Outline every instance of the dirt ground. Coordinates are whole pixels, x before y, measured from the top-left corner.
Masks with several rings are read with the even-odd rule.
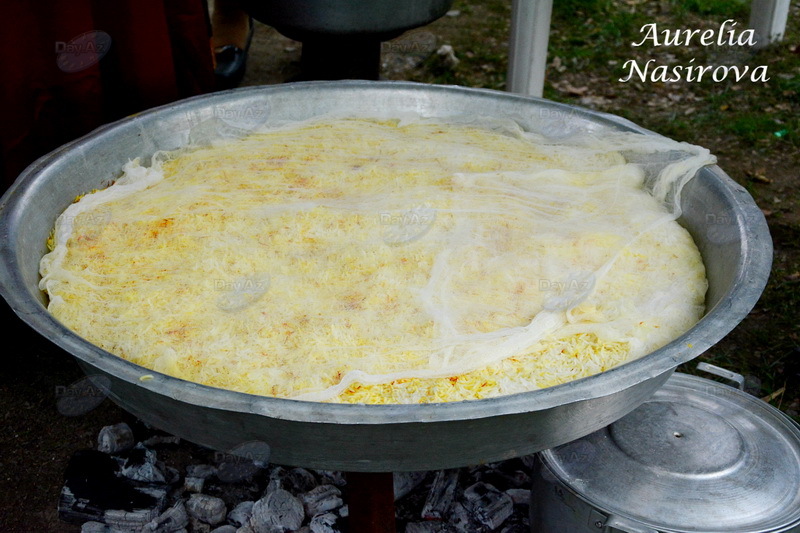
[[[57,520],[56,508],[64,469],[71,454],[82,448],[94,447],[97,433],[103,426],[131,420],[130,416],[107,400],[89,412],[78,416],[63,416],[57,407],[59,392],[84,377],[72,357],[42,338],[18,320],[3,301],[2,312],[9,336],[4,367],[0,380],[0,413],[3,423],[0,444],[0,531],[39,532],[76,531],[80,529]],[[780,407],[795,414],[798,410],[797,383],[789,381],[797,377],[797,357],[777,357],[773,354],[759,353],[758,345],[793,353],[797,349],[797,337],[787,337],[777,344],[765,345],[758,333],[778,317],[783,320],[798,310],[780,299],[781,286],[795,286],[799,282],[800,236],[796,184],[799,155],[790,148],[766,153],[755,146],[748,150],[726,137],[709,134],[697,136],[719,156],[721,166],[741,183],[746,183],[769,218],[776,247],[773,295],[766,298],[736,331],[705,357],[709,360],[747,368],[744,357],[775,357],[774,376],[756,376],[771,387],[765,393],[773,392],[783,384],[785,392]],[[550,88],[579,101],[585,96],[584,105],[612,112],[635,107],[654,113],[666,113],[675,102],[663,91],[646,92],[631,88],[624,93],[582,71],[551,68],[548,72]],[[300,45],[258,24],[243,85],[273,84],[290,80],[299,74]],[[406,69],[403,57],[423,52],[414,46],[387,48],[385,78],[414,78],[415,73]],[[438,43],[447,42],[447,30],[440,30]],[[412,57],[407,63],[416,64]]]

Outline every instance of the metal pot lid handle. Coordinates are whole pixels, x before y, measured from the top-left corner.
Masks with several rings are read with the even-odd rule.
[[[742,375],[718,366],[703,362],[697,364],[697,370],[703,371],[723,378],[736,383],[738,389],[744,391],[745,389],[745,379]]]

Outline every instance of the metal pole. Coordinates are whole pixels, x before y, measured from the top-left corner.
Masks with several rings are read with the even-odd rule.
[[[755,48],[762,48],[774,42],[782,40],[784,35],[787,21],[790,4],[790,0],[752,0],[749,25],[755,32],[756,40]]]
[[[552,7],[552,0],[513,0],[507,83],[507,91],[532,96],[541,97],[543,93],[544,77],[546,65]]]

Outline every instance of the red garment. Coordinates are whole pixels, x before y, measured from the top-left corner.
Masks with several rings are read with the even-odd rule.
[[[37,1],[11,0],[4,3],[0,29],[0,102],[4,106],[0,116],[0,168],[3,188],[7,188],[24,168],[38,157],[106,123],[143,110],[179,99],[213,90],[214,80],[208,12],[205,0],[46,0]]]

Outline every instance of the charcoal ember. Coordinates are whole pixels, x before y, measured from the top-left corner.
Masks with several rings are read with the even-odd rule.
[[[308,470],[301,468],[294,468],[286,472],[283,478],[283,488],[294,494],[298,494],[305,493],[312,490],[318,485],[316,477]]]
[[[232,525],[226,524],[228,525],[223,525],[211,530],[211,533],[236,533],[237,531],[237,527]]]
[[[117,460],[121,462],[120,475],[132,480],[149,483],[166,483],[166,478],[164,474],[157,465],[157,461],[156,452],[139,444],[132,449],[117,454]]]
[[[277,489],[270,492],[254,504],[249,522],[250,527],[257,533],[272,533],[276,531],[290,531],[298,529],[304,520],[304,509],[300,500],[284,489]]]
[[[315,470],[316,474],[318,475],[321,480],[322,484],[331,484],[337,487],[341,488],[347,485],[346,478],[343,473],[339,471],[321,470]]]
[[[489,530],[475,518],[476,517],[463,505],[459,501],[453,504],[448,522],[451,529],[457,533],[485,533]]]
[[[311,533],[341,533],[342,531],[341,518],[332,513],[323,513],[317,515],[312,518],[309,524],[309,529]]]
[[[467,488],[464,492],[464,505],[477,519],[481,523],[493,530],[499,527],[507,518],[513,514],[513,501],[510,496],[500,491],[493,486],[483,482],[479,482]]]
[[[135,444],[132,430],[126,423],[122,422],[117,424],[103,427],[98,434],[98,439],[97,450],[103,452],[113,454],[132,448]]]
[[[336,487],[332,485],[320,485],[301,495],[299,497],[303,504],[306,516],[312,517],[318,514],[333,510],[339,507],[343,504],[341,497],[341,491]]]
[[[186,503],[186,509],[189,515],[210,525],[217,525],[225,519],[227,514],[227,509],[223,500],[217,497],[200,494],[192,494]]]
[[[253,511],[254,501],[244,501],[236,505],[228,514],[227,518],[228,522],[238,527],[243,526],[248,523]]]
[[[160,501],[160,505],[147,509],[137,509],[130,511],[118,509],[108,510],[103,514],[103,521],[114,531],[141,531],[147,523],[159,516],[163,504],[166,500],[166,491],[149,488],[143,488],[139,490],[148,492]]]
[[[120,464],[115,458],[103,452],[92,450],[82,450],[75,453],[70,459],[64,474],[65,482],[60,495],[58,506],[59,517],[67,522],[82,523],[89,521],[106,522],[105,517],[108,511],[118,511],[131,514],[130,519],[136,521],[140,527],[160,514],[166,502],[166,489],[157,487],[137,487],[129,480],[119,476]]]
[[[530,501],[531,493],[530,489],[512,488],[505,491],[505,493],[509,495],[513,501],[514,505],[529,505]]]
[[[400,499],[407,495],[425,479],[427,472],[423,471],[418,472],[395,472],[393,475],[393,484],[395,501]]]
[[[435,521],[427,521],[423,522],[411,522],[406,524],[405,533],[449,533],[452,531],[446,523]]]
[[[200,478],[205,480],[217,474],[217,468],[212,465],[206,464],[194,464],[186,466],[186,476],[189,477]]]
[[[450,469],[446,470],[441,470],[437,472],[423,507],[421,515],[424,520],[442,520],[448,513],[453,502],[455,493],[458,483],[460,473],[460,469]]]
[[[187,476],[184,480],[184,489],[189,492],[202,493],[205,482],[205,479],[200,477],[189,477]]]
[[[142,529],[142,533],[171,533],[185,528],[189,523],[189,516],[183,501],[178,501],[176,504],[169,508],[160,515],[145,525]]]
[[[93,521],[87,521],[81,525],[81,533],[110,533],[111,529],[105,524],[101,522]]]

